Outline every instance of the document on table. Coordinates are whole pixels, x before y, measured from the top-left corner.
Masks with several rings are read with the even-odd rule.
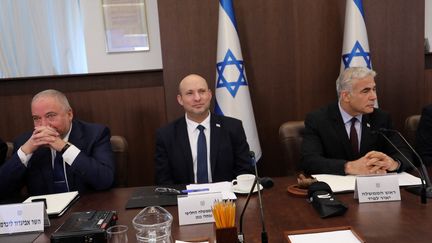
[[[184,241],[176,240],[175,243],[209,243],[209,241]]]
[[[210,193],[221,192],[223,199],[227,200],[228,199],[236,200],[237,198],[232,189],[232,185],[231,182],[230,182],[225,181],[225,182],[210,183],[202,184],[193,184],[187,185],[186,189],[189,190],[195,190],[198,192],[192,192],[188,194],[191,195],[201,193]],[[199,191],[202,189],[209,189],[205,191]]]
[[[292,235],[288,235],[288,237],[291,243],[303,243],[316,242],[320,242],[327,243],[325,242],[334,243],[358,243],[363,242],[356,237],[351,230],[337,230],[339,231],[324,232],[316,233],[312,233]]]
[[[331,188],[333,192],[345,192],[354,191],[355,185],[356,176],[350,175],[344,176],[340,175],[320,174],[315,175],[311,175],[319,181],[326,182]],[[406,172],[401,172],[403,173],[398,173],[399,186],[403,186],[420,185],[421,183],[421,179]]]

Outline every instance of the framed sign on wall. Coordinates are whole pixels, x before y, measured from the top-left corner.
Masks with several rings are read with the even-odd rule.
[[[102,0],[102,5],[103,11],[106,42],[106,51],[109,53],[125,52],[144,51],[150,50],[149,41],[147,22],[145,0]]]

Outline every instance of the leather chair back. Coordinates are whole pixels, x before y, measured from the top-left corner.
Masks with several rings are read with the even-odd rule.
[[[404,132],[407,140],[413,147],[415,143],[415,141],[416,131],[419,124],[420,119],[421,115],[413,115],[406,118],[404,128]]]
[[[282,124],[279,129],[279,137],[283,151],[283,155],[286,168],[286,174],[291,175],[296,174],[300,169],[299,165],[300,161],[301,153],[301,146],[303,138],[304,127],[304,121],[289,121]]]
[[[14,146],[12,142],[6,142],[8,150],[7,148],[6,159],[7,160],[11,157],[13,152]]]
[[[116,167],[115,184],[116,187],[126,187],[128,184],[127,178],[128,172],[128,144],[126,140],[123,136],[116,135],[112,135],[110,140],[112,148],[115,158]]]

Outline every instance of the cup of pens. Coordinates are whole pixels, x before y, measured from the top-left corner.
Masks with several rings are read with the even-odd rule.
[[[225,200],[221,201],[217,201],[213,204],[212,211],[215,222],[216,230],[216,242],[233,243],[238,243],[237,233],[237,229],[235,225],[235,221],[236,209],[235,203],[231,200]]]

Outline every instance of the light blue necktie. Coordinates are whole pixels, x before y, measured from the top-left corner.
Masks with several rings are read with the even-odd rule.
[[[208,183],[208,177],[207,158],[207,152],[206,137],[204,131],[205,127],[201,125],[198,125],[197,128],[200,132],[198,137],[197,146],[197,183]]]

